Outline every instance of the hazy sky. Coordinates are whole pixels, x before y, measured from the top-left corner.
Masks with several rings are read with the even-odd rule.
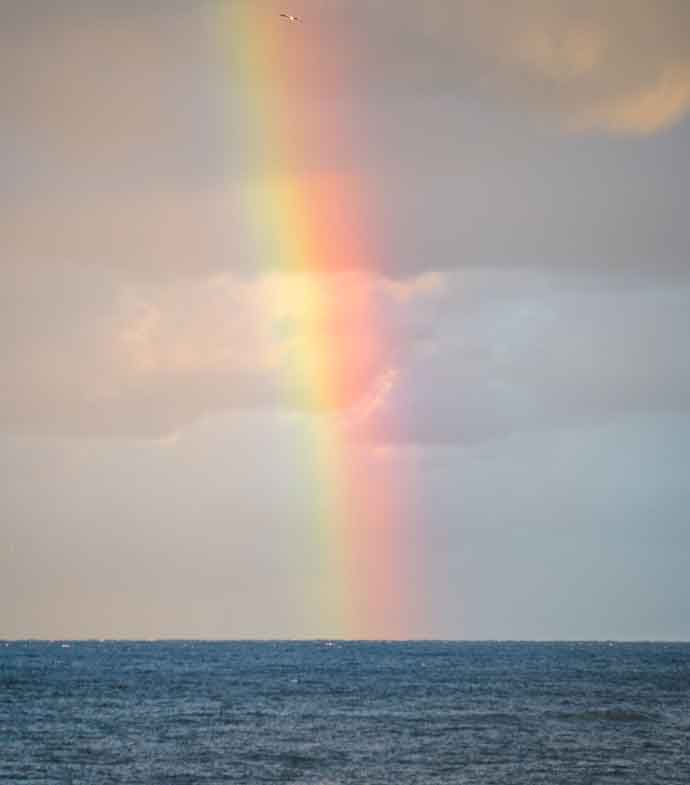
[[[349,419],[367,419],[352,448],[373,479],[393,477],[408,508],[397,538],[414,566],[401,572],[400,636],[447,638],[688,638],[690,634],[690,250],[690,4],[685,0],[530,0],[512,4],[489,0],[292,0],[230,0],[224,5],[197,0],[105,2],[19,0],[0,4],[0,362],[0,637],[310,637],[343,634],[319,614],[316,594],[329,583],[309,515],[316,478],[304,470],[304,433]],[[277,183],[350,183],[330,214],[364,215],[372,253],[326,269],[326,283],[261,260],[253,237],[265,216],[247,205],[268,203]],[[380,350],[362,353],[364,321],[359,311],[339,313],[337,347],[358,358],[347,400],[331,410],[296,404],[284,370],[284,357],[299,351],[305,286],[357,292],[375,307]],[[281,47],[269,74],[232,66],[237,51],[255,52],[278,40]],[[285,140],[270,114],[274,100],[288,106],[301,131]],[[246,128],[277,145],[275,154],[258,155]],[[280,21],[284,9],[305,18],[300,26]],[[385,623],[366,634],[391,635]]]

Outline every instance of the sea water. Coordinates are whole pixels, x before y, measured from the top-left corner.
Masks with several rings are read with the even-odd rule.
[[[623,783],[631,785],[690,784],[690,644],[529,643],[207,642],[14,642],[0,643],[0,783],[157,783],[173,785],[200,783],[385,783],[505,785]]]

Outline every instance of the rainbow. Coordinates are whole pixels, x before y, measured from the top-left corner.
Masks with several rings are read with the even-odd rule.
[[[348,166],[324,163],[332,159],[350,161],[357,142],[350,118],[337,108],[347,96],[345,72],[336,53],[326,51],[309,24],[290,24],[267,3],[227,0],[216,7],[228,83],[243,96],[241,113],[235,108],[226,121],[233,139],[241,138],[249,173],[244,212],[258,270],[277,274],[283,285],[272,288],[267,307],[268,319],[280,325],[288,314],[297,315],[298,333],[289,343],[293,349],[282,365],[291,405],[308,412],[295,459],[303,462],[310,478],[311,539],[316,563],[304,588],[305,628],[309,637],[372,638],[409,638],[411,590],[405,528],[408,478],[382,460],[371,470],[373,447],[366,447],[366,410],[353,434],[352,421],[373,393],[364,383],[392,348],[378,316],[372,279],[380,270],[376,236],[368,224],[374,187]],[[324,86],[328,84],[328,111],[316,111],[308,96]]]

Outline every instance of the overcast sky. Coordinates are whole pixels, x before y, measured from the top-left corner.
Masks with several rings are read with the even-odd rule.
[[[375,637],[688,639],[690,635],[690,250],[690,5],[684,0],[530,0],[511,5],[491,0],[294,0],[289,8],[272,0],[96,2],[4,1],[0,6],[0,357],[0,637],[321,637],[360,633]],[[398,490],[402,511],[388,542],[399,598],[389,609],[397,619],[339,628],[326,608],[333,581],[312,521],[315,477],[305,470],[305,434],[344,427],[351,458],[372,480]],[[260,255],[248,205],[269,202],[279,184],[315,183],[333,184],[344,199],[325,210],[349,237],[366,224],[369,253],[298,273]],[[297,402],[284,366],[308,328],[302,307],[309,289],[354,292],[376,312],[377,350],[362,351],[372,324],[345,302],[332,348],[356,358],[347,394],[329,409]],[[285,141],[270,114],[274,100],[288,106],[298,132]],[[237,51],[263,55],[274,45],[269,72],[238,66]],[[363,585],[374,590],[372,556],[362,565]],[[267,215],[265,232],[279,249],[283,242]],[[281,21],[284,9],[304,17],[300,26]],[[246,129],[265,141],[260,156]]]

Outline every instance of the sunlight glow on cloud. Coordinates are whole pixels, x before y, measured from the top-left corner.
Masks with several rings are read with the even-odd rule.
[[[42,330],[35,323],[42,316],[32,308],[7,312],[16,339],[5,361],[6,381],[0,400],[0,418],[6,426],[31,430],[44,428],[69,433],[148,435],[159,438],[208,413],[241,408],[302,406],[291,394],[293,358],[302,354],[314,328],[308,321],[313,315],[305,304],[315,291],[350,292],[348,304],[374,302],[403,323],[413,315],[419,301],[429,296],[429,278],[425,276],[395,282],[363,272],[341,272],[326,276],[275,272],[249,278],[226,272],[194,279],[174,278],[168,281],[120,281],[115,275],[88,309],[81,303],[78,288],[70,292],[64,304],[45,310]],[[362,406],[367,412],[381,406],[394,379],[391,370],[392,357],[368,341],[357,314],[333,307],[327,325],[336,335],[324,337],[351,358],[351,375],[342,405]],[[37,307],[63,276],[92,285],[97,277],[69,268],[38,279],[25,272],[15,280],[15,295]],[[62,323],[59,331],[48,330],[48,324],[58,317]],[[407,352],[409,337],[398,348]]]
[[[599,107],[593,107],[572,120],[572,129],[581,131],[602,129],[614,132],[647,135],[675,125],[690,110],[690,63],[682,67],[670,68],[662,74],[654,85],[643,88],[636,94],[612,100]]]
[[[466,44],[476,46],[475,56],[486,59],[487,83],[510,103],[556,114],[570,131],[603,131],[615,134],[650,134],[676,123],[690,110],[690,6],[683,2],[642,0],[599,3],[589,0],[581,2],[531,0],[512,7],[494,2],[465,4],[469,26]]]

